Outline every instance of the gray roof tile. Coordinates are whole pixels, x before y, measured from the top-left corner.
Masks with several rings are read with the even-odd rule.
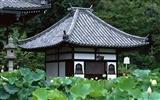
[[[40,4],[34,3],[30,1],[24,0],[0,0],[0,9],[18,9],[31,8],[43,8],[44,7],[45,8],[49,5],[46,4],[45,6]]]
[[[119,30],[105,22],[96,16],[91,12],[92,10],[87,8],[83,8],[71,7],[72,11],[68,15],[58,22],[42,32],[37,35],[33,36],[33,37],[18,41],[19,43],[19,47],[23,48],[24,49],[33,49],[44,48],[57,45],[63,42],[67,42],[73,44],[84,46],[103,47],[123,48],[135,47],[142,46],[147,44],[149,43],[145,41],[146,39],[146,37],[141,37],[129,34]],[[67,39],[63,39],[64,33],[64,29],[69,38],[66,40]]]

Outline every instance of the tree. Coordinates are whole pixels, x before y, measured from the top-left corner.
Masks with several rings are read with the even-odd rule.
[[[154,46],[152,47],[154,48],[143,48],[136,51],[138,52],[132,52],[128,53],[125,52],[120,55],[119,54],[120,61],[124,61],[123,60],[122,58],[125,56],[130,56],[133,60],[132,64],[133,63],[137,65],[141,68],[146,69],[148,68],[153,69],[157,67],[160,67],[160,58],[157,56],[160,55],[160,27],[160,7],[158,6],[160,3],[159,1],[155,0],[140,1],[138,0],[107,0],[109,1],[104,0],[100,0],[100,1],[97,7],[96,6],[96,10],[95,14],[108,23],[121,30],[126,32],[130,34],[142,36],[147,36],[149,33],[150,37],[150,45]]]

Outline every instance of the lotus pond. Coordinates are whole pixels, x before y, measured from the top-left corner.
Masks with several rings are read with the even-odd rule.
[[[45,81],[45,72],[39,69],[32,71],[30,69],[26,68],[21,68],[18,70],[16,70],[8,72],[0,73],[0,99],[3,100],[160,100],[160,74],[158,70],[150,71],[152,70],[136,70],[132,72],[132,75],[119,77],[114,79],[106,80],[99,79],[95,80],[91,80],[82,78],[74,77],[69,77],[61,78],[59,77],[55,78],[51,78],[50,82]]]

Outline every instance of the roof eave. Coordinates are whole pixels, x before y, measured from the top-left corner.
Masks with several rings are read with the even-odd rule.
[[[27,10],[25,11],[30,10],[42,10],[51,8],[51,5],[43,5],[39,7],[25,7],[23,8],[19,7],[21,8],[9,7],[5,7],[1,10],[23,10],[23,11]]]
[[[45,52],[46,50],[46,48],[54,48],[58,46],[60,46],[68,42],[62,41],[56,44],[52,45],[51,45],[40,47],[30,48],[26,48],[19,45],[17,46],[20,48],[24,51],[38,51]]]

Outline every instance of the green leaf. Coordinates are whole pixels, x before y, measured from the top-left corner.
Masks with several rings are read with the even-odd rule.
[[[45,75],[45,71],[38,69],[36,69],[36,73]]]
[[[112,81],[108,80],[102,80],[101,83],[102,86],[106,89],[111,91],[112,89],[115,85]]]
[[[26,100],[31,94],[31,93],[30,89],[26,88],[23,88],[17,93],[19,100]]]
[[[62,81],[63,83],[68,85],[72,83],[72,80],[68,78],[69,79],[65,79]]]
[[[1,86],[0,89],[0,99],[8,99],[10,96],[11,95],[6,92],[5,91]]]
[[[51,90],[50,92],[49,90],[48,99],[51,100],[69,100],[67,98],[61,91],[57,90]]]
[[[150,72],[150,70],[136,70],[133,72],[133,76],[134,75],[138,77],[143,77],[144,75],[148,75]]]
[[[103,95],[102,91],[93,91],[95,92],[90,92],[89,96],[90,94],[90,96],[95,98],[103,96]]]
[[[20,81],[16,81],[15,84],[17,87],[22,88],[23,87],[23,83]]]
[[[41,87],[38,86],[31,86],[30,90],[31,92],[31,93],[37,89]]]
[[[141,95],[142,97],[141,92],[143,91],[139,90],[141,89],[137,87],[137,88],[129,90],[128,93],[128,94],[132,96],[136,99],[136,98],[139,99],[140,99]]]
[[[90,89],[91,87],[91,93],[90,91],[89,96],[96,98],[99,97],[104,96],[108,91],[104,89],[100,83],[101,82],[93,81],[88,81],[84,82],[84,83],[88,82],[87,83],[89,82],[91,85]],[[95,88],[95,86],[96,86],[96,87]]]
[[[26,76],[30,74],[30,69],[28,68],[20,68],[19,70],[22,76]]]
[[[34,80],[33,79],[31,75],[26,75],[28,76],[23,77],[23,81],[24,79],[23,84],[29,85],[30,86]]]
[[[40,88],[38,89],[33,92],[33,96],[32,100],[47,100],[48,95],[48,91],[44,88]],[[37,98],[38,99],[33,99],[33,98]]]
[[[124,98],[126,98],[128,96],[128,93],[126,91],[121,91],[122,90],[117,89],[112,92],[112,95],[115,99],[113,99],[113,100],[124,100]],[[112,99],[111,100],[112,100]]]
[[[18,78],[16,77],[11,77],[10,79],[9,77],[9,82],[12,86],[14,84],[17,79],[18,81]]]
[[[160,94],[156,92],[154,92],[149,95],[147,92],[143,92],[142,95],[141,99],[146,100],[160,100]]]
[[[41,80],[43,78],[43,74],[38,74],[34,72],[33,73],[32,71],[31,76],[35,82],[36,81]]]
[[[122,88],[122,92],[124,90],[128,90],[133,88],[135,86],[135,82],[132,78],[128,77],[129,78],[126,78],[117,84],[117,85],[121,90]]]
[[[77,84],[72,87],[71,88],[69,91],[72,95],[74,99],[79,98],[79,97],[83,99],[85,99],[87,95],[91,92],[91,87],[90,89],[91,85],[89,84],[79,83],[81,84]]]
[[[5,91],[11,94],[14,94],[19,91],[19,88],[14,85],[6,84],[4,86]]]

